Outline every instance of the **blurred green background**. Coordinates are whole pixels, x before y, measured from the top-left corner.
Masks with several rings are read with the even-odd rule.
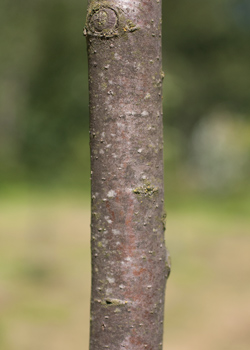
[[[73,348],[87,350],[89,327],[90,261],[89,243],[90,199],[88,128],[88,94],[86,45],[82,33],[85,20],[87,1],[43,0],[29,1],[1,0],[0,9],[0,228],[0,348],[6,350],[64,350]],[[213,0],[206,2],[195,0],[169,0],[163,2],[163,64],[165,73],[164,88],[165,188],[168,217],[166,241],[172,256],[173,271],[167,287],[164,350],[210,350],[248,350],[250,345],[250,324],[249,283],[250,265],[249,249],[250,243],[250,47],[250,4],[248,0]]]

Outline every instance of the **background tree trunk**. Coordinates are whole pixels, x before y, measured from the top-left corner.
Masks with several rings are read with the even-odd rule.
[[[163,320],[165,283],[169,273],[168,258],[164,242],[165,217],[164,206],[163,171],[162,78],[163,80],[161,53],[161,0],[132,0],[98,1],[94,0],[89,2],[85,33],[88,44],[90,107],[90,133],[92,188],[92,216],[91,220],[92,234],[92,282],[90,350],[99,350],[105,348],[112,350],[126,349],[131,350],[157,350],[162,348]]]

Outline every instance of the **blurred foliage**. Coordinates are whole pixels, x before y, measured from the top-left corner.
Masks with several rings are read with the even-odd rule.
[[[163,26],[164,39],[163,43],[165,63],[167,67],[165,109],[168,122],[187,132],[186,136],[194,127],[196,122],[205,114],[219,107],[235,112],[245,113],[249,119],[250,111],[250,101],[249,97],[250,83],[248,77],[250,73],[250,49],[248,44],[250,37],[250,25],[244,24],[243,19],[247,14],[239,11],[245,4],[245,0],[213,0],[205,3],[198,0],[181,0],[177,2],[170,0],[164,3]],[[248,19],[250,19],[250,9],[248,5]],[[168,82],[168,73],[171,77]]]
[[[73,0],[69,2],[65,0],[8,1],[2,0],[0,6],[1,39],[0,72],[0,183],[23,182],[77,184],[89,188],[88,112],[87,56],[85,40],[82,35],[87,5],[87,1]],[[250,8],[248,0],[212,0],[206,3],[196,0],[163,1],[163,63],[165,72],[164,91],[164,112],[165,118],[167,181],[171,183],[192,182],[197,173],[202,178],[201,161],[193,162],[194,157],[209,157],[209,144],[202,148],[202,155],[195,148],[201,128],[202,120],[207,120],[211,116],[218,115],[223,127],[221,115],[229,115],[231,128],[236,133],[232,136],[228,134],[228,143],[241,141],[243,130],[245,139],[250,139],[250,101],[249,97],[250,85],[250,24]],[[238,153],[249,162],[249,143],[245,142]],[[229,186],[236,181],[244,182],[247,173],[241,169],[242,176],[232,176]],[[194,181],[202,187],[210,188],[206,176],[200,181]],[[213,145],[213,133],[212,128],[210,138]],[[238,167],[237,162],[231,166]],[[220,138],[220,133],[214,137]],[[249,169],[249,164],[244,169]]]

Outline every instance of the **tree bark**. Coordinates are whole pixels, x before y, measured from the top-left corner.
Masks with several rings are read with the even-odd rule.
[[[92,204],[91,227],[92,273],[90,350],[108,349],[113,350],[125,349],[132,350],[158,350],[162,348],[165,283],[170,271],[169,260],[164,241],[165,219],[164,203],[163,170],[162,73],[161,42],[161,0],[156,0],[90,0],[84,32],[87,37],[89,72],[91,169],[92,182],[91,191]]]

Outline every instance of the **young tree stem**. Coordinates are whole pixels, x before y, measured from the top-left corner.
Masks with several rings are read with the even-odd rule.
[[[163,321],[165,285],[170,269],[164,238],[165,223],[163,173],[162,72],[161,43],[161,0],[127,0],[103,1],[89,0],[87,19],[84,32],[87,38],[89,71],[90,122],[91,172],[92,182],[91,191],[92,205],[91,228],[92,272],[91,312],[90,350],[108,349],[113,350],[158,350],[162,348]]]

